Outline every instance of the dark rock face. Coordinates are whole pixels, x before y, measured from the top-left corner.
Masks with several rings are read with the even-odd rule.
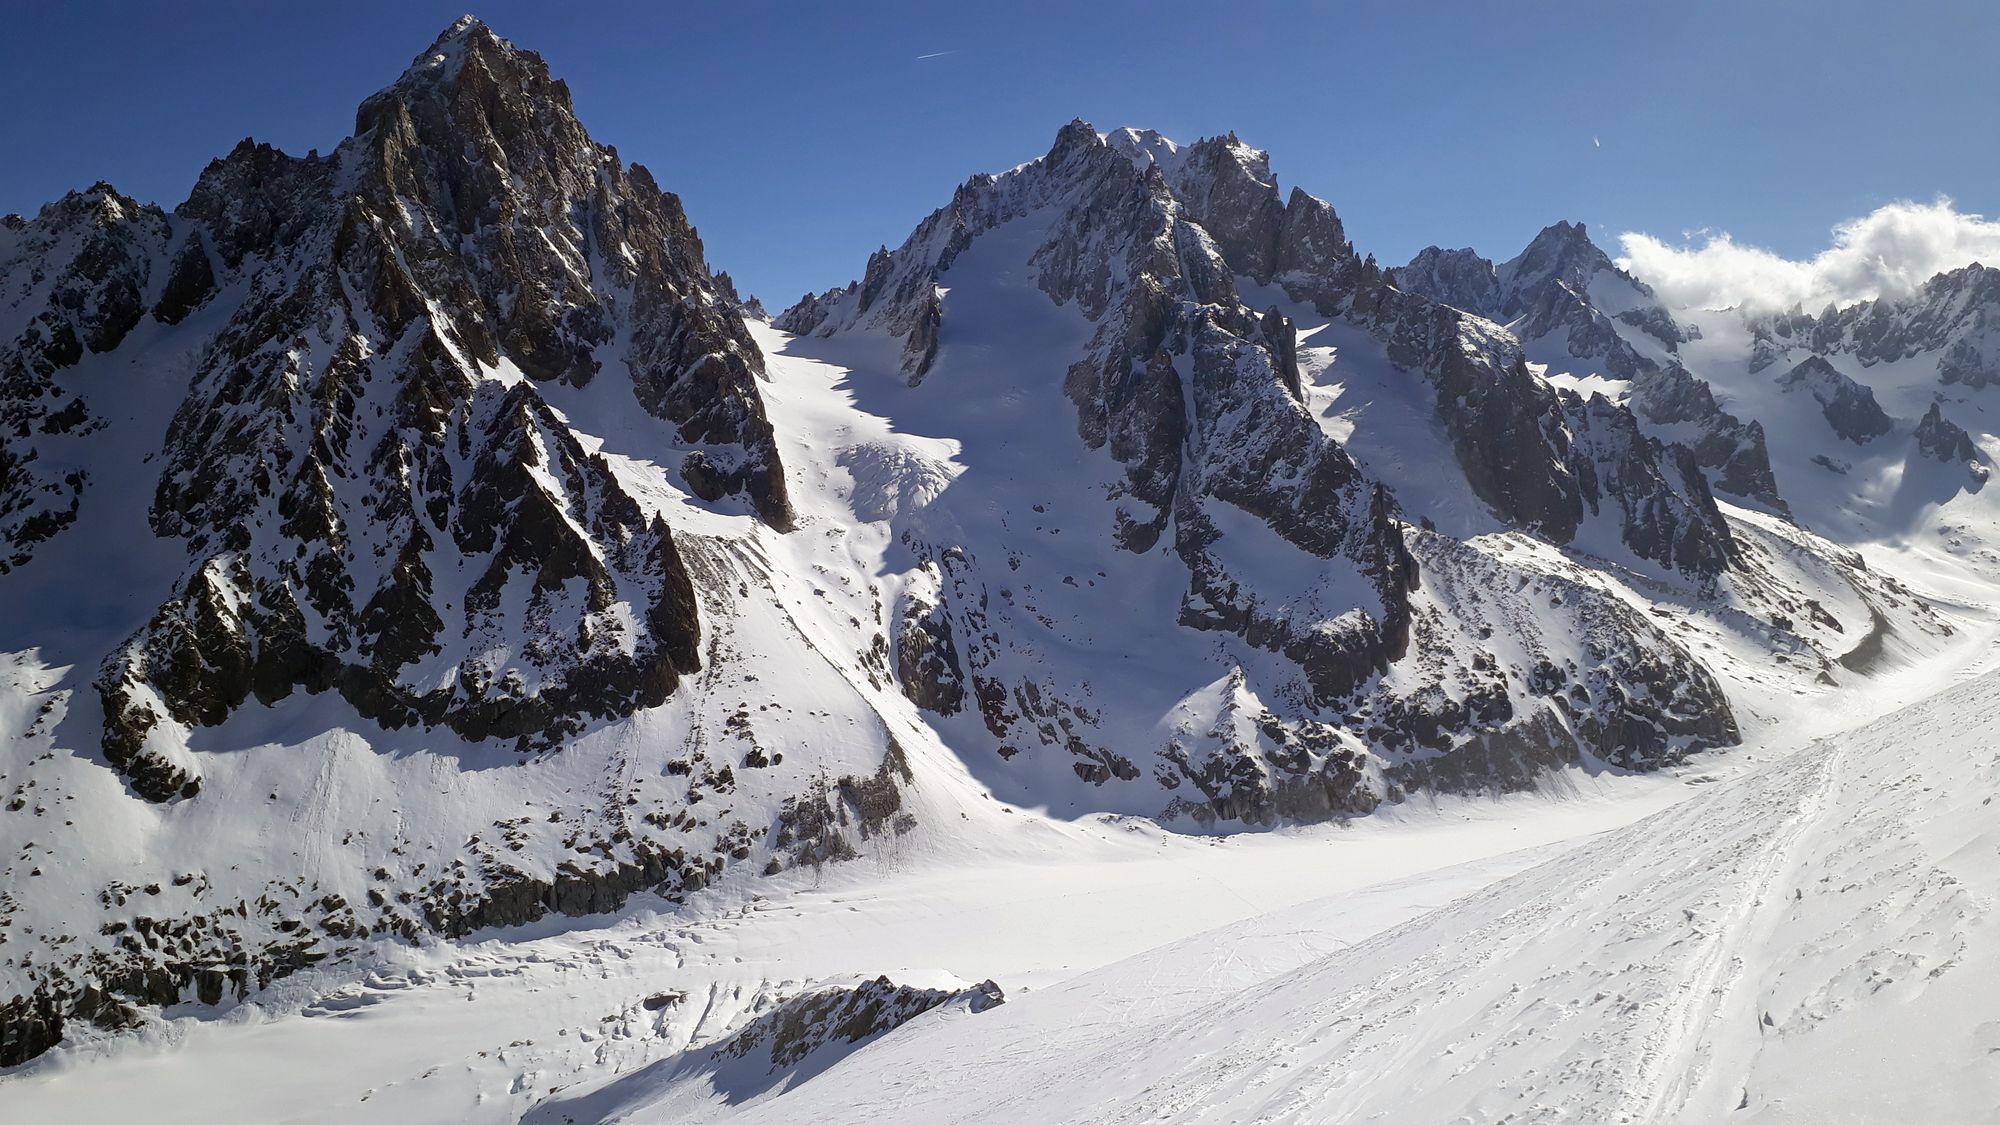
[[[884,975],[850,988],[827,988],[795,997],[754,1021],[711,1053],[714,1059],[766,1058],[771,1072],[794,1068],[820,1049],[841,1044],[857,1044],[891,1030],[924,1013],[953,1002],[961,1002],[969,1012],[980,1013],[1005,1002],[1004,992],[990,980],[961,990],[919,989],[895,984]]]
[[[1944,417],[1939,404],[1934,402],[1916,428],[1914,436],[1918,452],[1925,457],[1947,464],[1955,462],[1977,466],[1984,460],[1977,447],[1964,429]]]
[[[1509,524],[1534,531],[1560,544],[1573,539],[1582,518],[1582,498],[1578,483],[1568,467],[1569,445],[1559,400],[1551,387],[1532,376],[1516,343],[1497,328],[1453,308],[1379,284],[1354,295],[1349,315],[1383,340],[1393,363],[1423,373],[1434,389],[1437,412],[1451,438],[1459,464],[1475,493]]]
[[[1894,424],[1877,403],[1872,390],[1853,381],[1819,356],[1810,356],[1787,372],[1779,381],[1780,386],[1789,391],[1808,393],[1819,403],[1828,423],[1840,437],[1856,444],[1863,444],[1890,431]]]
[[[446,725],[466,737],[548,746],[589,722],[660,704],[699,662],[694,590],[665,523],[645,517],[602,458],[585,452],[536,385],[590,385],[616,355],[638,406],[664,421],[663,439],[686,443],[689,487],[712,501],[739,495],[769,524],[789,527],[791,507],[756,384],[763,365],[727,284],[717,285],[677,199],[588,137],[542,62],[468,19],[448,31],[394,84],[361,105],[356,134],[332,156],[296,158],[247,140],[209,168],[172,220],[102,187],[54,205],[13,237],[6,300],[41,311],[4,353],[8,443],[0,453],[0,520],[13,566],[74,517],[86,479],[38,473],[35,434],[89,429],[81,399],[59,409],[53,375],[86,353],[113,349],[146,313],[171,326],[210,306],[225,285],[245,294],[198,357],[191,390],[168,427],[151,517],[156,534],[185,541],[191,560],[181,589],[99,672],[107,758],[151,801],[196,795],[200,778],[163,723],[215,725],[245,700],[333,690],[386,727]],[[514,653],[499,663],[454,658],[456,651]]]
[[[95,427],[86,402],[62,385],[60,373],[92,355],[113,351],[141,321],[170,232],[168,218],[156,208],[140,204],[102,183],[49,205],[0,242],[0,310],[24,325],[13,340],[0,340],[0,575],[29,562],[37,546],[74,524],[90,481],[84,471],[57,469],[43,458],[46,437],[90,433]]]
[[[1719,407],[1708,384],[1675,364],[1635,380],[1629,405],[1636,415],[1659,426],[1690,423],[1701,429],[1692,447],[1698,464],[1712,473],[1713,488],[1756,501],[1783,513],[1789,508],[1778,492],[1761,423],[1754,421],[1746,423]]]
[[[1732,555],[1730,534],[1697,467],[1691,482],[1682,449],[1642,437],[1630,411],[1595,396],[1588,400],[1558,393],[1531,374],[1512,339],[1458,310],[1385,288],[1357,295],[1352,309],[1389,343],[1391,359],[1432,375],[1439,408],[1469,485],[1504,520],[1561,544],[1575,539],[1585,519],[1610,503],[1618,514],[1621,539],[1641,557],[1701,579],[1712,579],[1725,570]]]
[[[199,236],[190,234],[177,252],[165,287],[153,309],[153,316],[163,324],[177,324],[207,304],[216,292],[216,277],[213,266]]]
[[[1594,513],[1615,505],[1622,540],[1636,555],[1691,576],[1713,581],[1734,561],[1735,544],[1693,452],[1682,445],[1666,445],[1644,436],[1631,412],[1595,394],[1587,399],[1565,393],[1563,398],[1574,442],[1574,462],[1584,497]]]
[[[956,714],[962,709],[965,697],[964,676],[949,619],[942,606],[913,599],[905,606],[896,645],[897,680],[907,698],[923,709],[945,716]]]
[[[1266,154],[1243,144],[1232,134],[1191,145],[1168,177],[1168,185],[1191,218],[1201,224],[1234,271],[1267,284],[1280,269],[1287,209],[1280,204]]]

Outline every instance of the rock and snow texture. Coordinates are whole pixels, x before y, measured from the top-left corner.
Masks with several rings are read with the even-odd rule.
[[[1820,356],[1809,356],[1779,379],[1779,386],[1785,391],[1809,394],[1820,406],[1826,421],[1838,436],[1857,445],[1864,444],[1889,432],[1893,424],[1877,403],[1872,391],[1844,375]]]
[[[921,558],[926,638],[948,635],[984,726],[1012,768],[1047,762],[1110,790],[1187,785],[1189,813],[1259,822],[1365,808],[1413,787],[1524,786],[1552,765],[1593,758],[1641,768],[1737,737],[1709,668],[1651,620],[1660,590],[1770,644],[1776,628],[1806,676],[1822,675],[1882,611],[1911,614],[1912,637],[1943,632],[1927,608],[1782,521],[1733,524],[1712,496],[1698,453],[1654,438],[1626,408],[1540,379],[1515,336],[1487,319],[1400,289],[1352,248],[1330,206],[1298,190],[1282,196],[1264,154],[1229,136],[1185,146],[1133,129],[1102,135],[1077,121],[1040,160],[967,182],[899,248],[873,254],[861,281],[805,299],[772,323],[796,334],[785,355],[894,364],[906,386],[856,372],[872,407],[916,432],[953,441],[972,468],[923,509],[897,516],[898,539]],[[1565,298],[1593,317],[1586,291],[1646,293],[1566,225],[1508,265],[1495,289],[1518,304]],[[1171,616],[1181,625],[1221,636],[1221,668],[1174,631],[1135,646],[1129,622]],[[1087,707],[1050,667],[1082,647]],[[1129,732],[1158,730],[1162,712],[1179,718],[1156,755],[1135,754]],[[1046,433],[1058,413],[1073,413],[1082,451]],[[1178,605],[1131,612],[1142,590]],[[1860,613],[1818,618],[1829,594]],[[1119,607],[1092,593],[1102,578],[1127,598]],[[1050,540],[1021,548],[1019,520]],[[1175,664],[1213,670],[1177,684]],[[1005,382],[1004,408],[985,392]]]
[[[7,423],[0,450],[9,712],[5,773],[10,802],[0,1062],[17,1062],[54,1042],[69,1015],[127,1024],[132,1004],[239,995],[378,933],[456,932],[551,911],[603,909],[633,890],[698,885],[771,822],[691,815],[692,793],[642,808],[628,767],[595,755],[552,791],[519,775],[428,818],[411,790],[449,797],[453,786],[659,709],[725,648],[703,619],[741,596],[742,582],[670,528],[665,508],[702,500],[738,524],[791,526],[783,469],[758,390],[764,360],[673,197],[586,135],[542,61],[468,19],[455,25],[357,113],[356,133],[327,156],[293,157],[247,141],[208,168],[172,216],[97,185],[0,230],[0,365]],[[709,761],[696,740],[683,775],[706,792],[734,787],[733,760]],[[582,782],[612,789],[577,818],[536,806]],[[291,762],[252,763],[251,746],[292,746]],[[872,773],[887,745],[879,733],[854,768]]]
[[[1266,155],[1230,135],[1183,146],[1149,132],[1066,126],[1043,158],[968,183],[860,279],[766,321],[708,261],[676,198],[588,136],[540,59],[463,20],[360,109],[353,138],[302,159],[248,141],[211,166],[172,214],[97,187],[0,227],[0,1065],[105,1031],[157,1026],[157,1009],[251,1001],[291,974],[331,980],[395,944],[686,898],[922,853],[978,860],[995,842],[1125,815],[1183,832],[1333,821],[1436,795],[1564,789],[1586,775],[1669,769],[1965,643],[1997,574],[1985,492],[1985,275],[1969,271],[1908,306],[1771,324],[1662,306],[1567,223],[1500,268],[1455,251],[1388,272],[1355,250],[1330,204],[1277,183]],[[970,964],[957,977],[882,986],[952,992],[992,974]]]
[[[1497,267],[1473,251],[1427,248],[1395,275],[1400,288],[1500,321],[1520,338],[1530,358],[1554,374],[1575,373],[1630,382],[1629,405],[1639,419],[1668,440],[1685,443],[1721,490],[1780,513],[1787,510],[1773,477],[1762,427],[1720,409],[1708,384],[1690,374],[1680,361],[1680,346],[1701,338],[1699,329],[1679,322],[1646,285],[1617,267],[1589,238],[1584,225],[1561,222],[1544,229],[1520,255]]]

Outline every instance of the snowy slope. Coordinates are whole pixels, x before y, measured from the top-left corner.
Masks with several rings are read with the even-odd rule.
[[[1991,673],[1853,732],[1829,738],[1413,920],[1347,945],[1339,936],[1369,896],[1349,896],[1279,911],[1170,945],[976,1016],[946,1011],[865,1046],[795,1090],[754,1100],[727,1118],[745,1121],[1584,1121],[1785,1121],[1985,1120],[2000,1099],[1988,998],[2000,984],[2000,949],[1989,933],[2000,873],[1996,865],[2000,678]],[[672,1084],[645,1097],[643,1071],[610,1115],[575,1120],[684,1121],[723,1107],[684,1103]],[[1326,952],[1285,971],[1289,934],[1318,935]]]
[[[220,1013],[189,1003],[137,1035],[88,1037],[0,1082],[0,1104],[30,1119],[62,1110],[85,1120],[116,1120],[138,1110],[163,1123],[223,1120],[513,1122],[540,1102],[627,1096],[656,1078],[620,1080],[693,1047],[702,1055],[790,995],[886,974],[899,983],[931,987],[995,978],[1014,1004],[1059,983],[1174,940],[1332,895],[1342,896],[1315,930],[1280,924],[1248,966],[1277,973],[1521,869],[1552,849],[1686,798],[1712,774],[1692,773],[1585,782],[1562,791],[1503,800],[1453,798],[1352,824],[1222,838],[1194,838],[1125,818],[1055,822],[1022,810],[994,814],[1002,830],[976,832],[977,847],[912,846],[893,856],[704,891],[679,908],[644,898],[614,917],[541,923],[423,947],[386,944],[372,952],[365,972],[328,968],[306,971]],[[648,1009],[647,1000],[677,992],[688,999]],[[339,1058],[340,1066],[299,1066],[313,1058]]]

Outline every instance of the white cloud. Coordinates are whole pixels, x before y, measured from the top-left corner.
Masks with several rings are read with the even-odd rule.
[[[1620,234],[1623,255],[1617,263],[1653,287],[1670,307],[1713,308],[1742,305],[1763,309],[1783,309],[1799,303],[1815,314],[1828,303],[1847,304],[1884,295],[1904,296],[1936,274],[1978,261],[2000,266],[2000,222],[1958,211],[1948,198],[1931,203],[1896,202],[1834,227],[1831,247],[1806,260],[1788,259],[1762,248],[1739,244],[1728,233],[1696,232],[1680,247],[1639,231]]]

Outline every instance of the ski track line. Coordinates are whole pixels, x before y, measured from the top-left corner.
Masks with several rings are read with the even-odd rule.
[[[1736,886],[1740,904],[1725,915],[1693,960],[1672,1016],[1656,1024],[1640,1061],[1643,1076],[1630,1093],[1646,1095],[1640,1103],[1628,1106],[1622,1119],[1640,1122],[1675,1122],[1713,1068],[1712,1042],[1717,1031],[1726,1028],[1725,1015],[1746,987],[1737,974],[1759,936],[1771,927],[1761,923],[1766,904],[1782,910],[1779,881],[1800,867],[1801,848],[1808,837],[1816,834],[1838,783],[1838,762],[1843,753],[1841,742],[1821,743],[1797,801],[1783,823],[1758,837],[1759,855],[1747,881]]]

